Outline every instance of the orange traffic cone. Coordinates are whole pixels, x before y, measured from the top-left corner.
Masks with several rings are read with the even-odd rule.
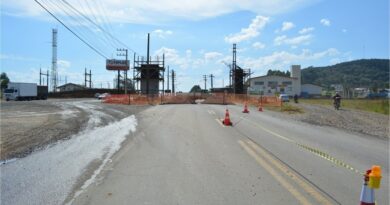
[[[258,111],[263,112],[263,109],[261,103],[258,110]]]
[[[371,172],[371,170],[367,170],[366,174],[364,176],[364,183],[362,187],[360,199],[360,205],[375,205],[374,193],[374,189],[369,187],[368,185],[369,181],[369,175]]]
[[[242,112],[245,113],[249,113],[248,106],[247,107],[247,102],[245,102],[244,109]]]
[[[231,123],[228,109],[226,109],[225,118],[222,122],[225,126],[232,126],[232,121]]]

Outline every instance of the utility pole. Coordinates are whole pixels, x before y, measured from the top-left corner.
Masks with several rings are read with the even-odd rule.
[[[49,72],[47,69],[47,74],[43,73],[42,72],[40,67],[40,75],[39,85],[42,85],[42,77],[41,76],[46,76],[46,79],[47,83],[46,83],[48,87],[48,84]],[[43,79],[43,85],[44,83],[44,77]]]
[[[89,83],[89,88],[91,88],[91,82],[92,82],[91,78],[92,74],[90,69],[89,73],[87,72],[87,68],[85,68],[85,74],[84,72],[85,80],[85,86],[87,89],[87,83]]]
[[[146,70],[146,94],[149,95],[149,89],[150,73],[150,68],[148,67]],[[150,57],[149,59],[150,52],[149,54],[150,50],[150,35],[148,32],[147,45],[147,62],[145,62],[149,65],[150,63]]]
[[[206,93],[207,87],[207,75],[203,75],[204,85],[204,89]]]
[[[231,77],[232,76],[233,92],[236,93],[236,82],[237,84],[236,79],[236,44],[233,44],[233,56],[232,69],[232,73]]]
[[[170,92],[169,89],[169,75],[170,77],[169,70],[169,65],[167,68],[167,88],[168,92]]]
[[[212,74],[210,74],[209,78],[210,76],[211,88],[212,90],[213,88],[213,78],[216,77]]]
[[[175,91],[175,73],[173,69],[171,72],[172,77],[171,75],[172,81],[172,92],[174,95]]]
[[[117,49],[118,52],[125,52],[123,53],[118,53],[117,56],[125,56],[126,64],[127,64],[127,68],[128,70],[129,65],[128,60],[128,49]],[[123,93],[127,94],[127,71],[126,69],[124,72],[124,88],[125,92]],[[119,84],[119,79],[118,81],[118,86]],[[119,71],[118,72],[119,74]]]
[[[51,76],[52,86],[52,91],[55,92],[56,92],[57,86],[57,51],[57,29],[53,29],[52,32],[52,72]]]

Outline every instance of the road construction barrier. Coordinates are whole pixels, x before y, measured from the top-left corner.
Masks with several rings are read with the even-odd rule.
[[[198,99],[200,103],[205,104],[242,104],[246,103],[248,107],[250,105],[257,107],[272,106],[278,107],[283,106],[281,102],[278,97],[272,96],[256,96],[241,94],[214,93],[209,94],[209,93],[178,93],[174,94],[160,94],[152,95],[130,94],[113,94],[105,98],[102,102],[115,104],[138,105],[145,105],[168,104],[192,104],[197,102]]]
[[[249,113],[247,102],[245,102],[244,106],[244,110],[241,112],[245,113]]]
[[[361,192],[360,199],[360,205],[374,205],[376,204],[375,199],[375,189],[379,189],[380,187],[381,174],[381,170],[380,166],[378,166],[374,165],[370,170],[367,170],[365,175],[364,176],[364,180]]]
[[[225,117],[222,122],[224,124],[222,125],[228,126],[232,126],[232,122],[231,122],[229,113],[228,109],[226,109],[225,116]]]

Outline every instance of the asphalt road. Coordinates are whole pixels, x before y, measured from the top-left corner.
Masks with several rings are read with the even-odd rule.
[[[378,204],[389,204],[389,145],[388,140],[367,136],[353,134],[329,127],[321,127],[284,119],[276,118],[264,112],[253,110],[248,114],[243,114],[240,106],[228,106],[234,127],[224,127],[219,120],[223,118],[226,106],[216,105],[163,105],[150,108],[139,114],[137,132],[127,139],[120,150],[105,167],[96,181],[70,202],[74,204],[358,204],[363,177],[359,174],[375,164],[382,166],[382,187],[375,193]]]

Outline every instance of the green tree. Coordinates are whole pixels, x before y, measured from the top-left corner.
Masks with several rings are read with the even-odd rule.
[[[0,75],[1,86],[1,90],[2,90],[7,87],[8,83],[9,83],[9,79],[6,73],[4,72],[3,71]]]
[[[195,85],[191,88],[190,93],[198,92],[201,92],[202,90],[200,86],[199,85]]]

